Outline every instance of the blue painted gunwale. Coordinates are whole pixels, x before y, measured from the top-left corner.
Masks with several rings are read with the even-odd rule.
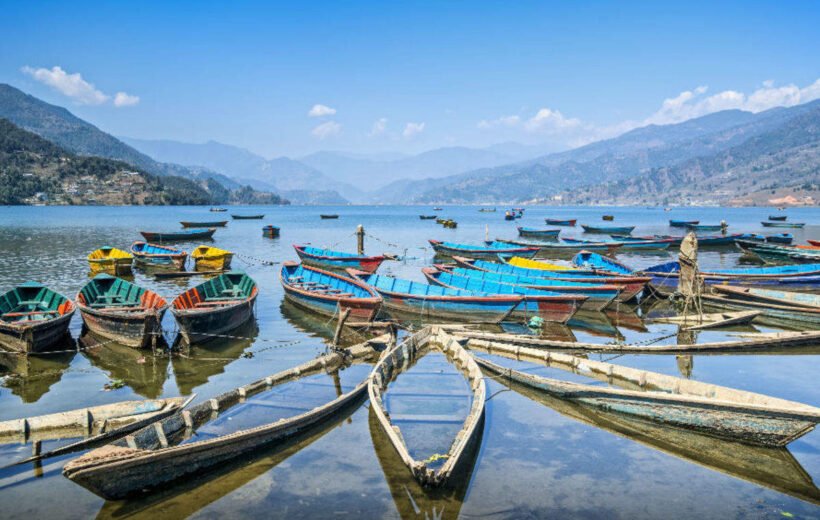
[[[130,250],[136,261],[151,265],[162,266],[175,266],[183,269],[188,255],[186,251],[149,243],[136,241],[131,245]]]
[[[589,268],[607,273],[612,273],[624,275],[633,275],[634,271],[622,263],[612,258],[589,251],[582,251],[573,257],[572,261],[573,265],[582,268]]]
[[[350,308],[353,321],[373,321],[383,300],[376,291],[358,279],[350,278],[314,267],[288,261],[283,263],[280,273],[280,281],[285,291],[285,296],[296,304],[321,314],[333,316],[341,313],[340,309]],[[318,288],[319,284],[340,292],[335,294]],[[305,286],[305,282],[316,284],[316,286]]]
[[[585,225],[581,225],[585,233],[600,234],[619,234],[628,235],[632,233],[636,226],[601,226]]]
[[[174,231],[162,232],[139,231],[148,242],[153,240],[161,242],[163,241],[184,240],[189,240],[197,238],[211,238],[216,231],[216,228],[193,228]]]
[[[497,258],[499,254],[507,254],[521,256],[527,258],[532,258],[541,248],[537,246],[520,246],[502,242],[495,241],[483,246],[447,242],[430,239],[429,242],[436,253],[452,256],[453,255],[462,255],[479,256],[483,258]]]
[[[370,273],[375,272],[385,259],[383,255],[373,256],[366,256],[314,247],[312,246],[294,244],[293,246],[302,262],[306,264],[340,270],[351,268],[359,269]]]
[[[543,229],[523,227],[517,227],[520,236],[545,237],[557,237],[560,233],[561,229]]]

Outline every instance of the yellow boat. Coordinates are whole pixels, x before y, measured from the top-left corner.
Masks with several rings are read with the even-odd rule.
[[[125,251],[108,246],[104,246],[90,253],[87,258],[92,273],[107,273],[117,276],[130,274],[133,259],[132,255]]]
[[[506,263],[518,267],[551,271],[574,271],[578,269],[569,266],[561,265],[548,262],[533,260],[520,257],[513,257]]]
[[[195,270],[202,270],[215,271],[222,270],[227,270],[230,266],[233,255],[233,253],[229,251],[214,247],[202,245],[193,250],[191,256],[195,262]]]

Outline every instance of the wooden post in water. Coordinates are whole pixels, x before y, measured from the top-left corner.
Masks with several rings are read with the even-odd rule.
[[[680,272],[678,287],[678,292],[685,298],[684,312],[688,315],[688,309],[692,307],[691,303],[700,315],[702,313],[700,297],[702,293],[702,285],[703,281],[699,273],[697,256],[698,250],[697,238],[695,232],[691,232],[686,235],[681,244],[679,256]]]
[[[336,330],[334,335],[333,344],[334,346],[338,346],[342,333],[345,322],[351,313],[350,308],[346,308],[340,315]]]
[[[365,232],[362,224],[358,225],[356,233],[357,237],[357,250],[359,255],[364,255],[364,242]]]

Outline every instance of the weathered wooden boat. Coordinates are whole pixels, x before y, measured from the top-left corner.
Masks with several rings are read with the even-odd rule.
[[[725,246],[730,246],[734,244],[735,240],[744,238],[747,234],[732,234],[728,235],[701,235],[697,236],[699,248]],[[685,236],[657,235],[636,237],[620,235],[609,235],[613,240],[620,241],[637,241],[646,240],[650,241],[654,240],[669,241],[671,247],[680,246]]]
[[[583,250],[574,256],[572,260],[573,264],[579,268],[590,270],[595,272],[608,273],[630,276],[636,273],[634,270],[623,263],[610,257],[601,255],[591,251]]]
[[[669,248],[674,241],[669,239],[634,240],[622,240],[617,241],[621,249],[642,250],[664,250]],[[563,238],[564,243],[596,246],[597,245],[606,245],[612,243],[610,242],[568,238]]]
[[[553,238],[557,237],[560,233],[560,229],[542,229],[523,227],[517,227],[519,236],[525,237],[540,238]]]
[[[820,284],[820,263],[816,264],[796,264],[766,267],[721,269],[702,272],[698,273],[707,284],[748,284],[794,286],[815,286]],[[652,276],[652,284],[677,286],[680,273],[680,266],[678,262],[673,261],[643,269],[640,273]]]
[[[166,268],[172,268],[184,270],[188,255],[187,252],[180,250],[149,243],[137,241],[132,244],[130,251],[133,256],[136,263],[147,267]]]
[[[816,240],[808,239],[807,242],[812,246],[816,247],[820,247],[820,240]]]
[[[231,214],[231,217],[235,220],[259,220],[263,219],[265,215],[263,214],[244,215],[240,214]]]
[[[171,311],[177,321],[183,341],[188,344],[203,342],[228,332],[240,326],[252,318],[254,306],[258,292],[257,286],[253,279],[241,272],[227,272],[211,279],[180,294],[172,303]]]
[[[757,317],[763,313],[759,311],[740,311],[736,312],[726,312],[706,314],[700,314],[654,318],[647,320],[653,323],[664,323],[681,325],[683,330],[701,330],[731,326],[751,323]]]
[[[687,227],[700,224],[700,220],[679,220],[669,219],[669,227]]]
[[[194,228],[180,231],[158,232],[140,231],[140,234],[149,242],[163,242],[186,241],[198,239],[211,239],[217,228]]]
[[[267,225],[262,228],[262,233],[264,237],[271,238],[275,238],[280,236],[280,228],[276,226],[271,225]]]
[[[603,221],[614,221],[614,216],[612,215],[603,215],[602,218]]]
[[[582,308],[590,310],[602,310],[615,301],[622,289],[615,285],[599,283],[586,283],[568,279],[560,279],[528,277],[520,275],[477,270],[473,268],[457,267],[447,271],[457,275],[481,280],[520,286],[566,294],[586,296],[587,300],[583,303]]]
[[[99,274],[83,286],[76,296],[76,302],[86,327],[95,334],[131,347],[142,348],[155,344],[161,334],[161,322],[168,305],[165,299],[156,293],[138,286],[122,279],[105,274]]]
[[[485,383],[480,370],[474,359],[459,343],[454,337],[444,334],[440,327],[426,327],[382,355],[374,367],[368,382],[368,392],[371,405],[383,430],[398,454],[417,480],[424,486],[436,487],[445,485],[450,476],[472,462],[465,459],[465,455],[472,452],[471,448],[480,437],[483,429],[486,393]],[[393,423],[391,415],[384,401],[384,395],[389,396],[389,384],[400,376],[402,372],[411,366],[431,348],[439,348],[467,380],[472,394],[469,412],[443,459],[443,463],[415,460],[411,454],[397,425]]]
[[[166,487],[177,481],[212,469],[260,448],[297,438],[313,427],[335,416],[346,413],[367,394],[367,380],[363,381],[347,392],[324,404],[294,415],[293,408],[289,407],[285,416],[272,422],[265,422],[266,418],[281,417],[282,404],[275,400],[275,389],[286,383],[340,369],[348,360],[364,358],[373,354],[372,344],[385,343],[389,338],[383,337],[345,350],[332,352],[297,366],[222,394],[183,411],[179,411],[161,421],[127,436],[123,439],[92,451],[64,466],[63,475],[103,498],[116,500]],[[252,427],[231,427],[232,417],[242,418],[244,424],[255,423]]]
[[[215,212],[227,212],[227,209],[225,208],[210,208],[210,210],[208,211]]]
[[[787,216],[785,215],[769,215],[768,218],[769,221],[785,221],[787,220]]]
[[[803,228],[805,225],[805,223],[789,222],[778,222],[764,221],[760,223],[764,227],[787,228]]]
[[[587,276],[602,274],[594,269],[586,269],[575,267],[571,265],[557,264],[556,263],[517,257],[500,259],[505,263],[519,267],[554,272],[565,272],[570,275]]]
[[[336,214],[320,214],[320,218],[323,219],[338,219],[340,215]]]
[[[424,319],[434,319],[453,320],[474,323],[498,323],[507,319],[524,298],[520,295],[497,295],[458,289],[454,289],[381,275],[376,275],[353,269],[347,269],[349,274],[367,284],[377,291],[383,300],[383,306],[387,309],[421,316]]]
[[[202,222],[194,221],[179,221],[183,228],[202,228],[221,227],[225,227],[228,221],[206,221]]]
[[[230,269],[231,262],[233,257],[233,252],[218,248],[204,245],[200,245],[191,252],[191,257],[194,261],[196,270],[201,271],[218,271]]]
[[[292,262],[285,261],[280,272],[280,281],[284,289],[286,299],[300,307],[321,314],[337,318],[349,311],[348,322],[368,323],[374,321],[383,301],[376,291],[361,281],[317,268]]]
[[[480,258],[497,259],[498,255],[502,255],[528,257],[533,257],[539,251],[539,247],[527,247],[517,246],[513,244],[498,242],[492,242],[488,245],[480,246],[434,240],[430,239],[429,241],[436,254],[443,256],[468,256],[472,258]]]
[[[486,213],[494,213],[498,210],[495,208],[481,208],[477,211],[481,212]]]
[[[815,328],[820,327],[820,310],[807,307],[800,307],[748,300],[735,299],[724,295],[704,293],[701,297],[703,305],[712,309],[733,310],[757,310],[763,314],[756,320],[765,324],[798,328],[803,328],[807,325]]]
[[[127,275],[131,274],[131,268],[133,259],[132,255],[125,251],[109,246],[104,246],[90,253],[87,258],[92,273],[107,273],[115,275]]]
[[[758,257],[767,262],[815,263],[820,263],[820,248],[813,246],[793,246],[779,245],[739,239],[735,241],[738,248],[745,253]]]
[[[720,231],[728,227],[721,224],[694,224],[686,226],[689,229],[695,231]]]
[[[569,243],[564,241],[554,242],[527,242],[505,239],[496,239],[491,243],[512,245],[522,247],[534,247],[538,249],[538,253],[548,253],[556,255],[567,254],[571,254],[583,249],[603,251],[613,253],[623,247],[623,243],[607,242],[599,242],[579,244],[577,243]],[[503,258],[511,255],[503,255],[499,258]]]
[[[603,226],[581,225],[581,226],[585,233],[598,234],[620,234],[627,235],[631,234],[635,227],[636,226]]]
[[[437,219],[437,215],[419,215],[419,218],[422,220],[433,220]]]
[[[794,238],[792,234],[786,233],[778,233],[780,234],[769,235],[764,237],[764,240],[769,243],[775,243],[780,244],[791,245]]]
[[[303,264],[328,269],[343,270],[348,268],[352,268],[371,273],[375,272],[386,258],[382,255],[376,256],[365,256],[319,248],[310,246],[292,245]]]
[[[576,225],[577,219],[566,219],[568,220],[546,218],[544,222],[548,225],[567,226],[572,227]]]
[[[701,433],[753,445],[777,447],[783,446],[811,431],[820,420],[820,408],[800,403],[702,382],[586,359],[571,355],[503,344],[490,341],[470,339],[467,344],[468,348],[547,366],[596,380],[600,384],[581,384],[549,378],[508,368],[482,357],[476,357],[476,362],[487,371],[562,398],[630,416]]]
[[[26,354],[43,351],[65,339],[68,333],[68,325],[76,309],[75,305],[64,296],[39,283],[30,281],[0,295],[0,345],[8,349]]]
[[[462,276],[453,273],[440,265],[422,268],[422,272],[431,284],[453,289],[461,289],[489,294],[508,295],[519,295],[524,296],[520,304],[514,309],[513,315],[520,318],[528,318],[537,316],[549,322],[566,323],[580,309],[587,297],[580,295],[569,295],[551,291],[535,289]]]
[[[820,310],[820,295],[801,292],[784,291],[754,288],[750,287],[737,287],[717,285],[713,287],[714,291],[734,299],[755,301],[783,306],[802,307]]]

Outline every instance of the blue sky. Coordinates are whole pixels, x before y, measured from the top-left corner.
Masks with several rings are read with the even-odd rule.
[[[64,106],[114,135],[202,142],[211,139],[248,148],[267,156],[295,156],[323,149],[363,152],[415,152],[448,145],[484,146],[507,140],[556,147],[575,146],[648,123],[670,123],[728,107],[755,110],[807,101],[820,96],[820,3],[816,2],[583,2],[338,2],[316,3],[232,2],[40,2],[5,0],[0,5],[0,82],[9,83],[47,101]]]

